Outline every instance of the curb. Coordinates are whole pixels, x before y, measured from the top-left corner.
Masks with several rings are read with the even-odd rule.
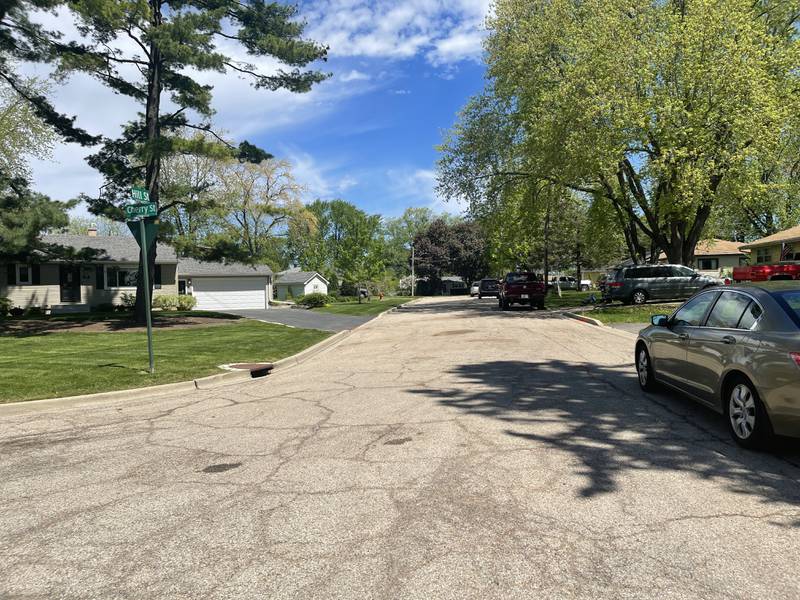
[[[75,405],[120,400],[129,400],[143,398],[154,398],[177,392],[187,392],[197,390],[204,390],[250,379],[250,373],[245,371],[216,374],[183,382],[170,383],[145,387],[64,397],[5,403],[0,404],[0,415],[20,413],[26,410],[36,410],[67,405]]]
[[[19,414],[26,411],[33,411],[68,405],[88,404],[118,400],[127,400],[143,398],[157,398],[171,393],[213,389],[235,383],[254,380],[248,371],[237,371],[216,374],[187,381],[130,389],[73,396],[5,403],[0,403],[0,416]],[[339,332],[296,354],[274,362],[272,372],[289,368],[300,364],[338,344],[359,329],[368,325],[386,314],[397,310],[399,305],[381,313],[352,329]]]
[[[602,327],[606,327],[604,323],[596,319],[579,314],[571,312],[563,312],[562,315],[568,318],[576,320],[596,326]]]
[[[565,312],[562,316],[595,326],[601,327],[604,333],[610,334],[630,340],[635,340],[639,337],[635,334],[608,326],[596,319],[573,313]]]

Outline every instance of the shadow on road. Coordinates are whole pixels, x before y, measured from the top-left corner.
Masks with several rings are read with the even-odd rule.
[[[800,443],[784,439],[769,454],[742,450],[730,441],[721,416],[676,394],[644,394],[640,392],[631,365],[604,366],[556,361],[533,363],[518,361],[493,361],[459,366],[450,372],[463,381],[448,389],[416,389],[415,393],[435,398],[444,405],[507,423],[507,435],[541,443],[571,454],[577,461],[576,473],[589,479],[580,494],[589,497],[616,491],[620,475],[626,471],[649,470],[690,472],[701,478],[720,482],[736,493],[760,496],[765,501],[780,501],[800,505]]]

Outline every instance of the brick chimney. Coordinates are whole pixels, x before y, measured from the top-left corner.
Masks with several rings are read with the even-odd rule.
[[[88,229],[88,233],[87,231],[89,237],[97,237],[98,232],[96,223],[92,223]]]

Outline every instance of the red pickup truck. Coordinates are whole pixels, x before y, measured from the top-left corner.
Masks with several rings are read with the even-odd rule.
[[[800,262],[786,262],[774,264],[734,267],[733,272],[733,277],[734,281],[739,282],[745,281],[760,282],[774,280],[795,280],[800,279]]]
[[[512,304],[528,305],[531,309],[535,306],[543,310],[545,306],[546,284],[542,275],[531,272],[512,272],[507,274],[500,284],[499,304],[500,310],[508,310]]]

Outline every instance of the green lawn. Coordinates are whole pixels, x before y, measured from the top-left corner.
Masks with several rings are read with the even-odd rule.
[[[412,297],[386,297],[382,300],[374,298],[369,301],[365,301],[360,304],[356,302],[333,303],[327,306],[319,308],[313,310],[327,313],[341,315],[364,316],[373,316],[392,308],[410,301]]]
[[[580,313],[607,324],[614,323],[642,323],[649,324],[651,316],[658,314],[670,314],[681,304],[677,303],[668,303],[664,304],[648,304],[636,306],[619,306],[599,307],[589,312]]]
[[[599,302],[602,294],[597,290],[584,292],[580,291],[566,290],[562,290],[562,297],[559,297],[556,289],[550,289],[546,297],[545,302],[546,308],[552,309],[563,308],[572,308],[581,306],[583,301],[587,299],[594,293]]]
[[[235,362],[274,361],[296,353],[328,337],[329,332],[291,328],[254,321],[244,320],[230,324],[169,330],[156,328],[154,335],[156,374],[147,374],[148,358],[145,333],[87,333],[65,332],[20,337],[4,336],[0,341],[0,402],[7,402],[83,394],[182,381],[221,372],[216,365]]]

